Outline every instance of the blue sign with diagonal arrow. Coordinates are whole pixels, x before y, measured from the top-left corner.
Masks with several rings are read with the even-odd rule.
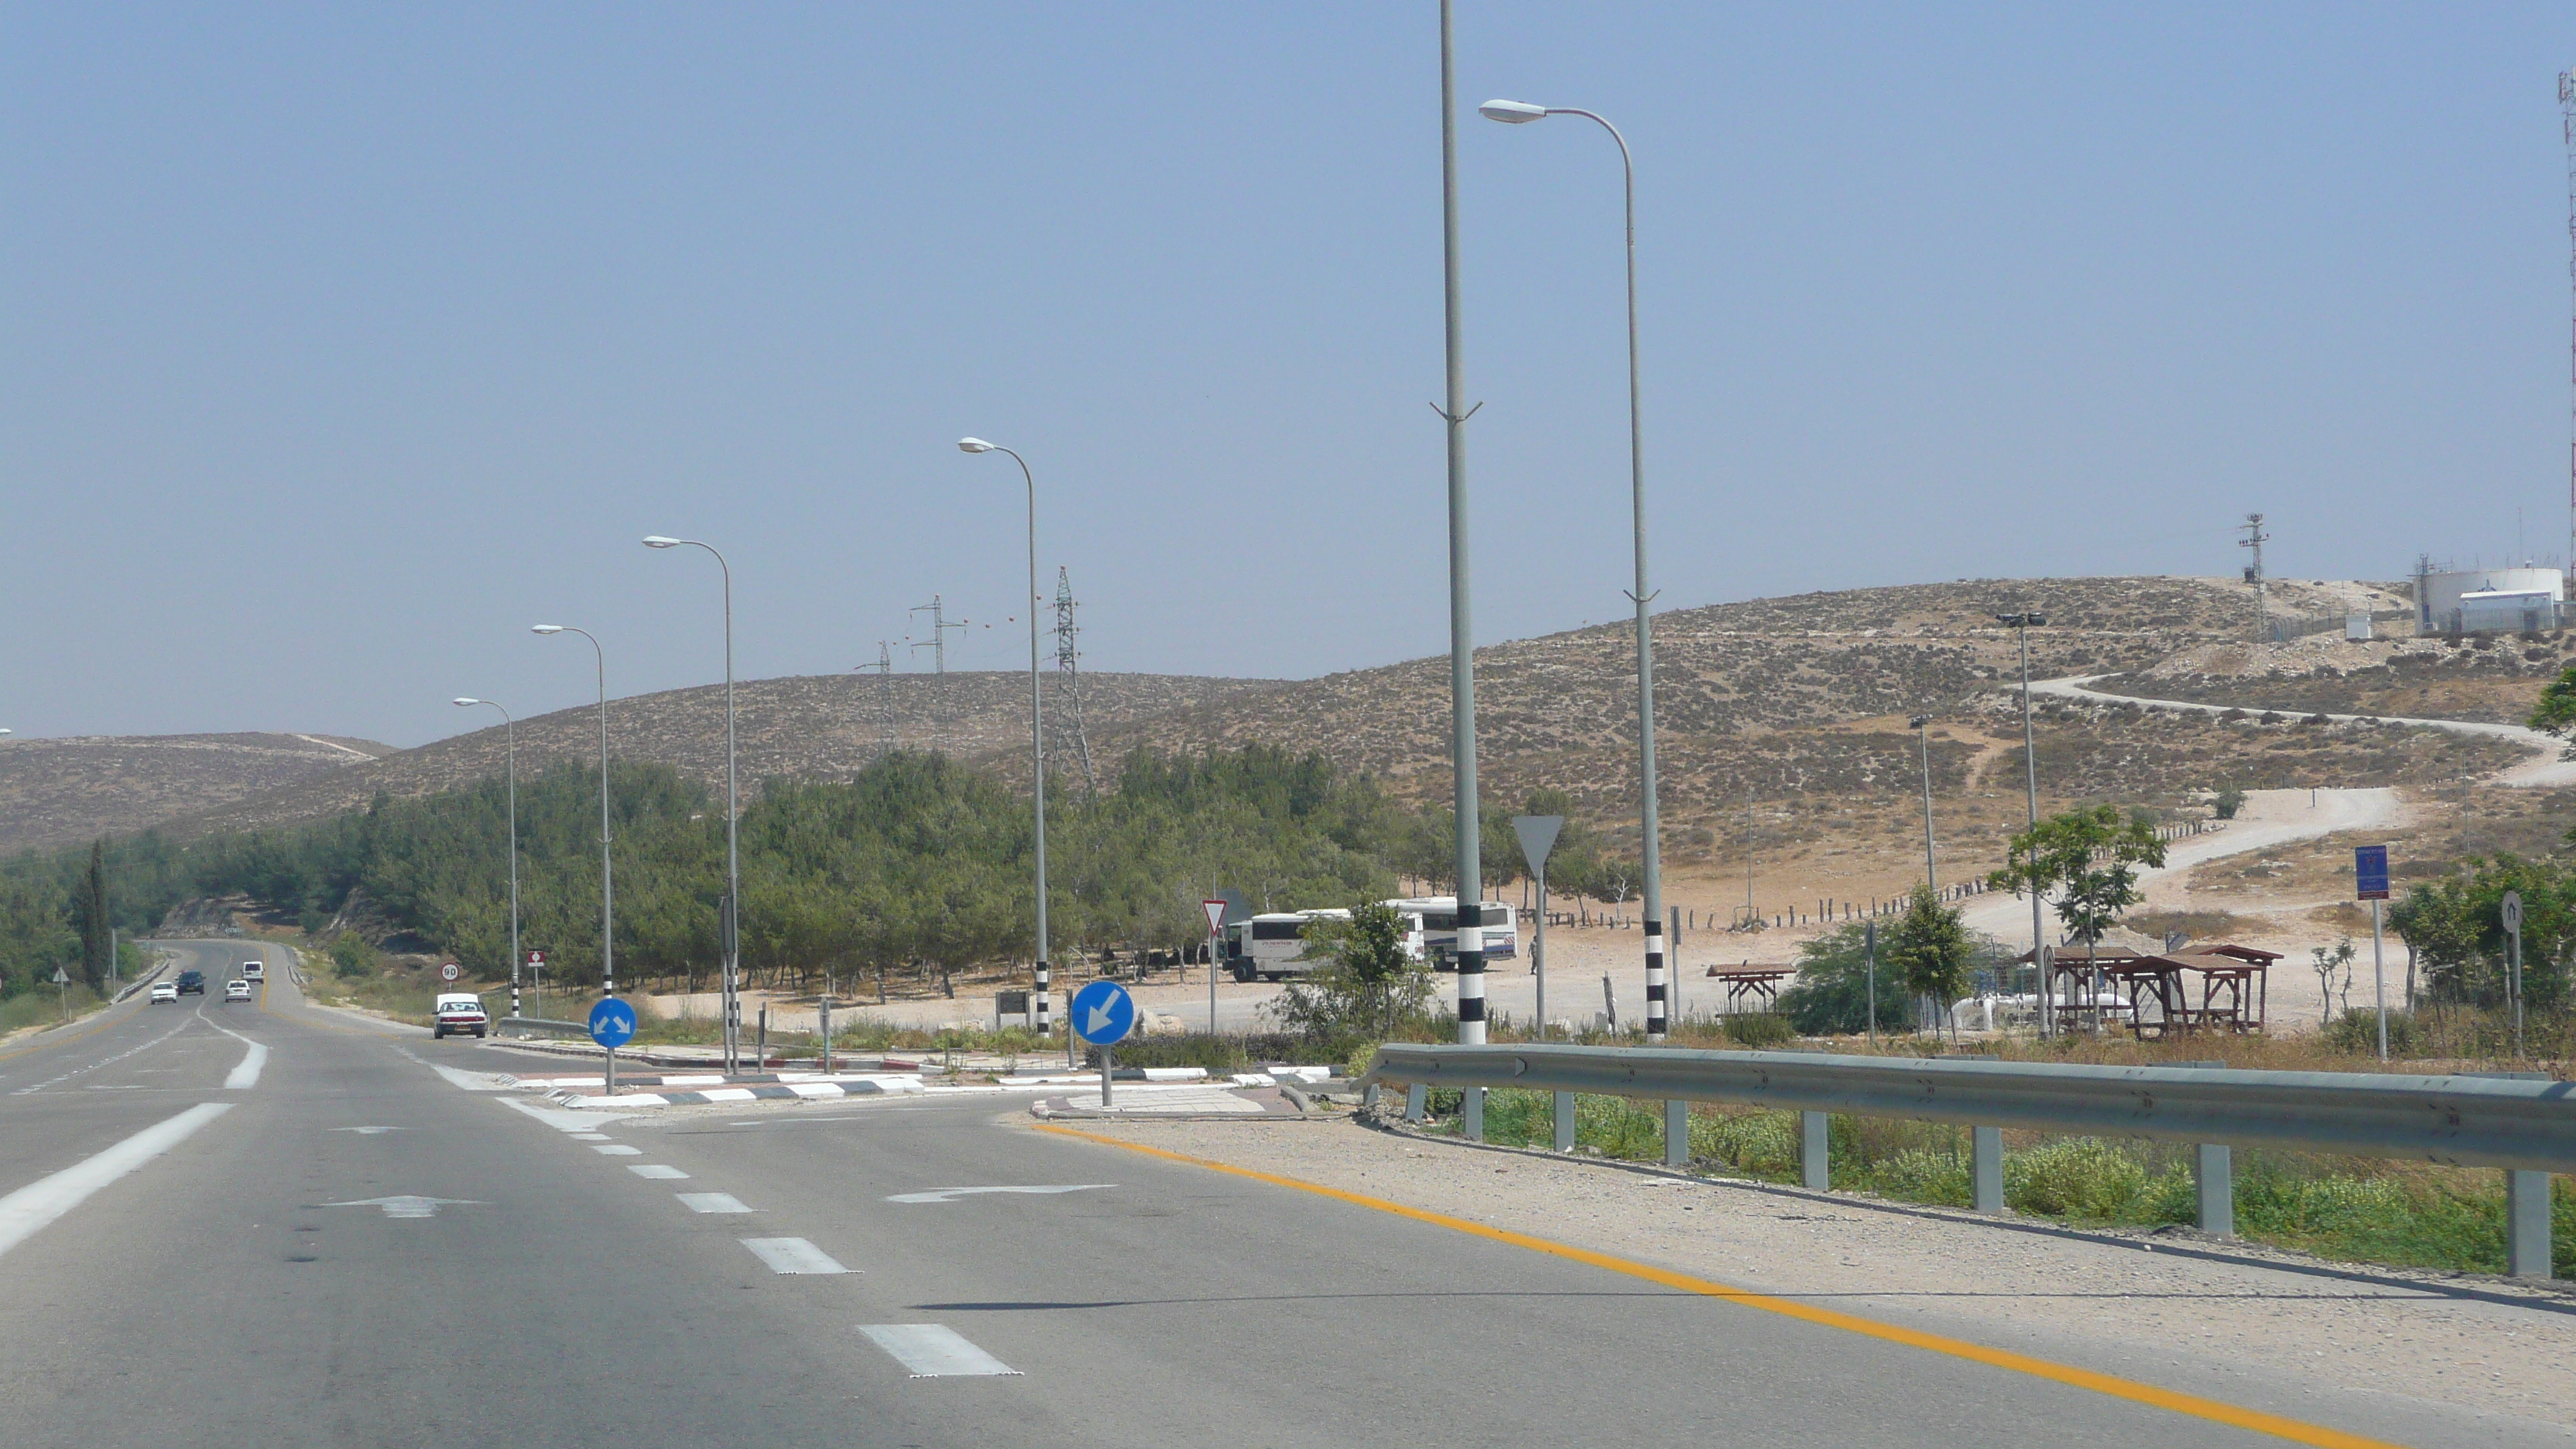
[[[1111,980],[1096,980],[1081,988],[1073,998],[1070,1008],[1072,1028],[1085,1040],[1095,1045],[1108,1046],[1123,1040],[1135,1028],[1137,1012],[1132,997],[1122,986]]]
[[[623,1045],[633,1037],[636,1029],[636,1015],[631,1005],[611,996],[598,1002],[590,1012],[587,1023],[589,1032],[595,1042],[604,1047],[613,1050]]]

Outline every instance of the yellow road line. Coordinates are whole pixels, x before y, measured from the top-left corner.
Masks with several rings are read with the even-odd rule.
[[[1750,1290],[1496,1227],[1319,1184],[1178,1153],[1109,1136],[1050,1124],[1034,1128],[1332,1199],[1599,1268],[1671,1288],[1802,1321],[2023,1374],[2227,1426],[2325,1449],[2397,1449],[2392,1444],[2247,1408],[1945,1336],[1871,1320],[1768,1293]]]

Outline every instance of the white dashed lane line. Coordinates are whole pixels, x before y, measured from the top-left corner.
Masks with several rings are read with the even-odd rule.
[[[730,1214],[751,1213],[752,1209],[730,1194],[720,1193],[680,1193],[675,1195],[680,1202],[698,1214]]]
[[[665,1164],[630,1164],[627,1170],[641,1177],[659,1180],[686,1180],[691,1176],[684,1171]]]
[[[602,1155],[641,1155],[641,1149],[631,1145],[616,1143],[607,1143],[603,1144],[592,1144],[591,1150]]]
[[[11,1095],[25,1095],[38,1092],[74,1077],[135,1055],[167,1041],[187,1028],[188,1022],[184,1019],[179,1026],[132,1048],[69,1070],[49,1079],[13,1090]]]
[[[842,1274],[850,1271],[805,1239],[793,1237],[743,1239],[743,1244],[776,1274]]]
[[[859,1331],[906,1368],[913,1378],[965,1376],[1019,1376],[1017,1372],[944,1325],[927,1323],[859,1325]]]
[[[197,1105],[119,1142],[82,1162],[0,1197],[0,1253],[5,1253],[71,1210],[93,1194],[174,1147],[232,1107],[228,1102]]]

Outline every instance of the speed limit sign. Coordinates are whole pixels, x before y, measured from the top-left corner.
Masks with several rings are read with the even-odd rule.
[[[451,962],[444,964],[441,968],[440,973],[442,980],[453,983],[461,977],[461,968],[459,964]]]

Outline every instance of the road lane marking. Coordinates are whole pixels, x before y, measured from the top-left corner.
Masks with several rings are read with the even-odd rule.
[[[1021,1376],[1017,1372],[944,1325],[923,1323],[860,1325],[858,1330],[907,1369],[912,1378],[959,1376]]]
[[[63,1072],[51,1078],[12,1091],[10,1095],[25,1095],[38,1092],[71,1078],[130,1057],[165,1042],[186,1030],[188,1023],[184,1018],[178,1026],[136,1046],[110,1056]]]
[[[590,1150],[605,1155],[641,1155],[641,1148],[632,1145],[616,1143],[593,1144]]]
[[[2215,1423],[2325,1449],[2400,1449],[2392,1443],[1971,1342],[1885,1323],[1764,1292],[1739,1287],[1341,1189],[1201,1158],[1049,1123],[1035,1129],[1321,1196],[1614,1272],[1684,1292],[2034,1377]]]
[[[777,1274],[842,1274],[850,1271],[802,1237],[758,1238],[741,1240],[744,1246]]]
[[[570,1134],[575,1140],[590,1141],[606,1141],[611,1140],[607,1134],[595,1132],[576,1132]]]
[[[232,1108],[230,1103],[202,1103],[127,1138],[80,1163],[0,1197],[0,1254],[4,1254],[72,1209],[98,1191],[184,1141],[201,1127]]]
[[[452,1084],[463,1090],[477,1092],[502,1092],[510,1089],[494,1080],[492,1075],[471,1073],[424,1060],[407,1050],[397,1046],[397,1052],[418,1064],[428,1067]]]
[[[675,1195],[681,1203],[700,1214],[732,1214],[749,1213],[753,1210],[731,1195],[722,1193],[680,1193]]]
[[[356,1133],[362,1135],[380,1135],[404,1129],[398,1127],[381,1125],[359,1125],[334,1128],[328,1130]]]
[[[1048,1195],[1114,1188],[1117,1184],[1088,1184],[1040,1185],[1013,1186],[1009,1185],[956,1187],[893,1195],[882,1199],[887,1202],[909,1204],[950,1203],[968,1196],[991,1194],[1015,1194]]]
[[[539,1106],[510,1096],[496,1099],[503,1105],[568,1134],[591,1131],[598,1127],[630,1119],[637,1114],[605,1114],[598,1112],[577,1112]]]
[[[691,1176],[684,1171],[665,1164],[630,1164],[627,1170],[641,1177],[659,1180],[686,1180]]]
[[[196,1015],[220,1032],[245,1043],[249,1048],[244,1058],[227,1077],[223,1084],[225,1090],[241,1090],[255,1087],[269,1054],[268,1046],[227,1028],[205,1016],[202,1005]]]
[[[372,1206],[380,1207],[385,1217],[401,1219],[425,1219],[434,1217],[438,1207],[446,1205],[487,1205],[475,1200],[453,1200],[406,1194],[370,1199],[322,1204],[329,1207]]]

